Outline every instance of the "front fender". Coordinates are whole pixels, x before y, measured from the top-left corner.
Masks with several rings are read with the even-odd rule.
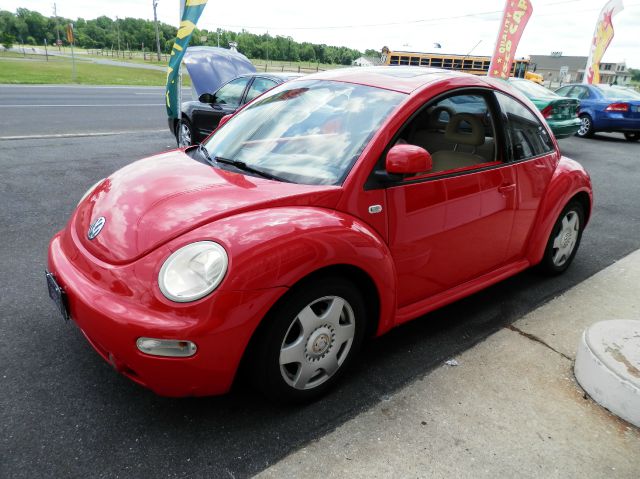
[[[193,230],[171,243],[169,247],[174,250],[194,241],[209,239],[219,242],[227,250],[229,258],[228,272],[219,289],[223,291],[252,291],[270,288],[291,287],[307,276],[323,268],[336,265],[347,265],[358,268],[369,276],[375,285],[378,292],[380,307],[378,334],[392,328],[395,310],[396,286],[396,273],[392,257],[385,243],[374,230],[356,218],[341,212],[314,207],[279,207],[248,212],[223,219]]]
[[[578,162],[562,156],[550,181],[543,199],[540,204],[534,228],[530,237],[527,258],[532,266],[542,260],[548,239],[556,221],[563,209],[572,198],[580,193],[587,194],[589,201],[589,208],[586,212],[585,223],[588,222],[592,210],[593,198],[591,180],[585,169]]]

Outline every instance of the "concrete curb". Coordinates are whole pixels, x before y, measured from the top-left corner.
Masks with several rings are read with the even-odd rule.
[[[574,370],[577,381],[594,400],[614,414],[640,428],[640,321],[628,320],[611,320],[597,323],[588,328],[583,334],[578,348]]]

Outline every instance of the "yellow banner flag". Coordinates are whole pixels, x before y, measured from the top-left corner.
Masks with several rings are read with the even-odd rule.
[[[600,83],[600,78],[599,65],[607,48],[613,39],[614,33],[612,18],[618,13],[623,10],[622,0],[610,0],[604,7],[600,13],[595,29],[585,70],[583,83],[592,84],[596,84]]]

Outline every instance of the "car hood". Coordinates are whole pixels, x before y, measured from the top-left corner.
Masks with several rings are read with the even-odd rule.
[[[311,205],[330,208],[335,206],[341,191],[341,187],[321,185],[303,185],[267,180],[220,169],[196,161],[179,149],[133,163],[111,175],[80,203],[69,225],[78,241],[91,254],[103,261],[113,264],[121,264],[130,262],[175,238],[193,229],[221,218],[249,210],[280,206]],[[91,241],[88,237],[89,229],[101,216],[105,219],[103,228]]]
[[[191,79],[192,85],[196,92],[196,98],[205,93],[215,93],[219,87],[237,76],[248,73],[254,73],[256,69],[247,57],[236,51],[215,47],[189,47],[186,52],[184,58],[184,62]]]

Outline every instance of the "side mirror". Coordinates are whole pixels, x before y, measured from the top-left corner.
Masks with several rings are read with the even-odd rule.
[[[390,174],[401,175],[411,175],[430,171],[433,167],[431,154],[427,151],[419,146],[407,144],[399,144],[392,147],[387,153],[385,165],[386,172]]]
[[[233,115],[234,114],[227,114],[220,119],[218,126],[218,128],[222,127],[225,123],[229,121]]]
[[[215,95],[210,93],[204,93],[199,96],[198,100],[202,103],[209,103],[211,104],[215,102]]]

